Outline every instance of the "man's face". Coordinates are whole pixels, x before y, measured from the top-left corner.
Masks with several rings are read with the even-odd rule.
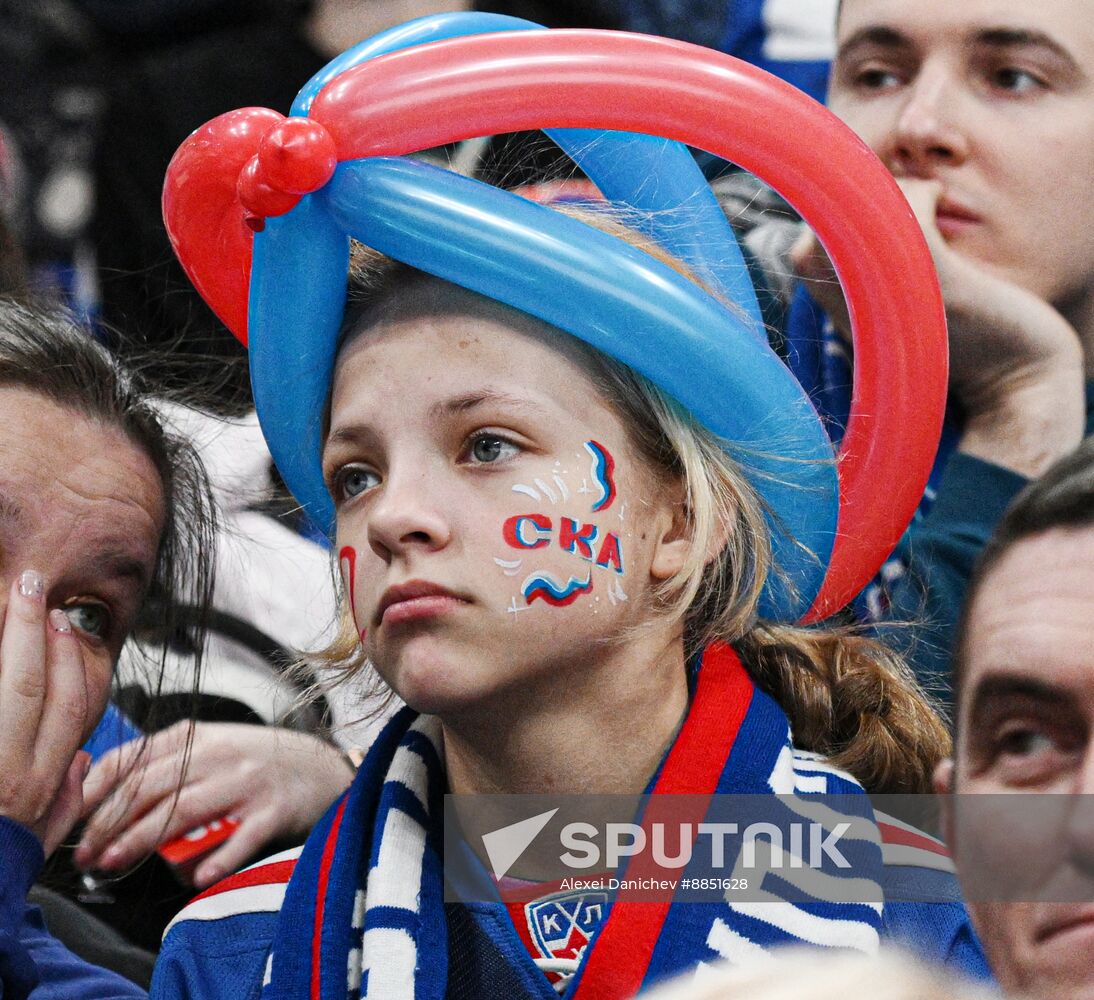
[[[937,181],[943,188],[935,219],[942,235],[957,252],[986,265],[997,274],[1033,292],[1068,314],[1089,302],[1094,271],[1094,206],[1089,180],[1094,161],[1094,9],[1089,0],[1044,0],[1018,4],[1005,0],[844,0],[838,28],[838,45],[828,105],[863,138],[896,176]]]
[[[1015,544],[988,574],[969,609],[952,786],[958,793],[1015,793],[986,801],[962,794],[956,807],[957,829],[952,842],[973,918],[995,973],[1005,988],[1072,1000],[1094,995],[1094,659],[1094,527],[1051,530]],[[983,902],[985,889],[1007,889],[1020,882],[1023,902]]]

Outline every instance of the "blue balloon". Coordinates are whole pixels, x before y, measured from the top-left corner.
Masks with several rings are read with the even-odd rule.
[[[753,323],[753,335],[758,341],[766,338],[755,290],[734,232],[698,165],[684,145],[660,137],[598,130],[556,129],[545,132],[586,174],[609,201],[635,209],[639,227],[716,291],[745,311]],[[290,114],[306,116],[320,90],[344,72],[371,59],[413,46],[446,39],[499,31],[543,29],[541,24],[505,15],[465,12],[426,16],[385,31],[342,53],[310,79],[297,96]]]
[[[342,163],[328,185],[283,217],[271,219],[256,238],[249,309],[252,378],[261,422],[287,486],[319,524],[333,525],[333,507],[320,472],[323,426],[344,308],[349,235],[387,255],[544,320],[640,372],[684,406],[702,424],[727,441],[769,508],[778,574],[771,576],[761,611],[765,617],[796,621],[809,607],[821,586],[834,538],[838,513],[838,482],[829,438],[802,387],[766,343],[758,344],[749,321],[664,264],[608,234],[516,195],[408,159],[376,158]]]

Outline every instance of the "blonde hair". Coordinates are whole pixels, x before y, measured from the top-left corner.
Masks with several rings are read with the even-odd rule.
[[[574,339],[568,347],[580,356],[587,376],[624,422],[634,447],[656,473],[684,484],[683,519],[691,544],[685,567],[656,593],[660,610],[656,623],[682,622],[686,656],[691,657],[716,640],[734,645],[755,682],[774,697],[788,716],[796,746],[823,754],[873,792],[929,792],[932,772],[951,747],[948,730],[901,657],[881,643],[849,628],[798,627],[759,620],[760,593],[774,572],[771,538],[763,500],[740,467],[747,454],[732,458],[733,444],[715,437],[657,387],[625,365]],[[433,297],[405,294],[443,281],[361,249],[355,256],[350,288],[364,308],[348,310],[346,328],[357,332],[388,313],[399,293],[417,309],[438,308]],[[337,636],[315,663],[344,675],[355,675],[368,665],[347,606]],[[661,249],[609,217],[579,213],[583,220],[622,238],[694,279]]]

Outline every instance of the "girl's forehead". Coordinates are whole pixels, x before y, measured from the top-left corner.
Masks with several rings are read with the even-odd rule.
[[[331,431],[342,421],[381,421],[417,410],[466,411],[486,401],[529,417],[537,415],[544,419],[604,422],[614,416],[591,376],[589,348],[540,321],[478,297],[459,302],[461,308],[427,311],[410,308],[393,312],[355,332],[344,345],[336,366],[331,401]]]
[[[534,386],[542,376],[556,373],[567,382],[577,378],[590,383],[582,389],[593,389],[589,374],[592,350],[575,338],[534,317],[497,302],[437,281],[422,295],[410,294],[396,301],[385,302],[353,329],[343,343],[336,366],[335,387],[349,375],[361,372],[360,357],[367,356],[371,363],[397,369],[412,362],[420,371],[450,372],[454,360],[462,378],[479,371],[473,366],[489,364],[494,375],[506,375]]]

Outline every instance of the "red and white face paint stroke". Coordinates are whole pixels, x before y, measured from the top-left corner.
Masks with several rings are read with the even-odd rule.
[[[364,643],[367,633],[367,628],[361,628],[356,618],[356,604],[355,593],[357,553],[353,546],[342,546],[339,552],[339,565],[349,598],[350,611],[360,641]]]

